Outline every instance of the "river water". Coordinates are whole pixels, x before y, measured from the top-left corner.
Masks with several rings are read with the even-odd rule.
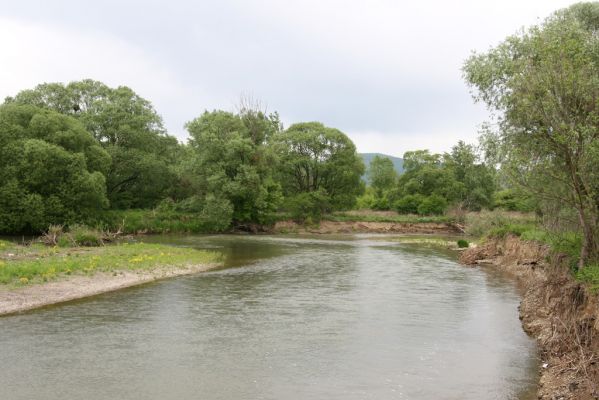
[[[159,236],[146,240],[222,251],[226,258],[226,267],[208,273],[166,280],[0,319],[0,400],[104,399],[224,399],[344,399],[533,399],[538,375],[535,343],[522,332],[517,313],[519,296],[513,281],[499,273],[459,266],[453,253],[420,245],[398,243],[387,237],[359,236],[340,238],[311,238],[252,236]]]

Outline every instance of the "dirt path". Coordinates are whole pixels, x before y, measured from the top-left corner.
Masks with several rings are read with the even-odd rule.
[[[40,307],[87,297],[171,277],[193,274],[209,270],[218,266],[213,264],[197,265],[175,268],[160,268],[149,271],[105,273],[99,273],[89,276],[76,275],[63,278],[59,280],[42,284],[36,284],[14,289],[0,288],[0,315],[4,315],[29,310]]]

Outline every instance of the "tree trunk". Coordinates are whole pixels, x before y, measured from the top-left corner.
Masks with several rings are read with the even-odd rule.
[[[579,210],[579,217],[582,229],[583,237],[582,244],[578,266],[579,270],[584,268],[588,264],[598,261],[599,256],[598,245],[596,238],[596,233],[594,224],[588,221],[584,214],[583,210]]]

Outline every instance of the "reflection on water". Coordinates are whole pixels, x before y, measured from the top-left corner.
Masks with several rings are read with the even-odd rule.
[[[405,245],[367,236],[339,239],[239,236],[148,237],[175,245],[217,249],[226,255],[226,268],[200,275],[178,278],[0,319],[0,399],[442,399],[522,399],[534,392],[537,376],[534,344],[522,331],[517,315],[518,294],[512,282],[502,276],[459,266],[447,253],[416,245]]]

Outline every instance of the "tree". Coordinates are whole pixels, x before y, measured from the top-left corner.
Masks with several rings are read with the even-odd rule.
[[[439,154],[432,154],[427,150],[408,151],[404,155],[404,173],[400,176],[399,183],[400,192],[401,196],[418,194],[426,197],[435,194],[443,197],[449,202],[453,202],[458,199],[463,190],[463,185],[456,180],[453,172],[443,162],[443,157]]]
[[[389,158],[376,155],[371,162],[368,169],[368,178],[370,185],[375,191],[375,192],[378,197],[383,197],[383,193],[391,189],[395,186],[398,177],[392,162]]]
[[[111,88],[100,82],[91,80],[82,80],[65,85],[58,83],[47,83],[39,85],[34,90],[25,90],[19,93],[13,98],[7,98],[5,103],[29,104],[54,110],[58,112],[78,119],[83,125],[99,142],[111,156],[112,162],[106,174],[108,196],[113,208],[150,207],[155,205],[165,196],[171,187],[175,177],[169,166],[172,162],[173,153],[177,151],[178,143],[174,137],[167,135],[160,116],[156,112],[150,102],[141,97],[128,87]]]
[[[328,204],[332,210],[351,208],[355,203],[356,197],[364,190],[361,178],[365,168],[361,158],[357,155],[355,145],[345,134],[335,128],[329,128],[318,122],[308,122],[291,125],[286,131],[277,136],[277,146],[280,159],[279,179],[283,187],[285,196],[291,197],[305,193],[320,192],[318,204]],[[326,196],[329,201],[322,201],[322,196]]]
[[[475,99],[486,103],[490,109],[497,113],[498,129],[494,133],[499,159],[515,181],[532,191],[540,198],[549,199],[574,208],[577,212],[583,238],[578,267],[583,268],[585,264],[599,260],[599,167],[599,62],[599,3],[580,3],[555,13],[539,25],[507,38],[503,43],[483,54],[475,54],[465,62],[464,78],[476,90]]]
[[[47,228],[49,224],[70,223],[93,219],[104,208],[108,206],[104,176],[110,165],[110,157],[78,121],[50,110],[45,110],[29,105],[8,104],[0,107],[0,232],[5,233],[38,232]]]
[[[455,179],[459,184],[460,191],[455,194],[456,199],[465,209],[477,211],[485,207],[491,207],[493,202],[493,195],[495,191],[495,170],[492,168],[480,162],[479,157],[473,146],[460,141],[453,147],[451,153],[445,153],[443,163],[444,167],[452,171]]]
[[[273,178],[273,171],[276,164],[276,158],[267,140],[279,130],[280,123],[276,115],[268,116],[261,112],[246,109],[241,115],[223,111],[207,112],[185,125],[191,136],[190,145],[193,150],[193,159],[189,164],[198,196],[211,199],[210,204],[216,204],[218,199],[231,205],[232,214],[229,221],[237,225],[252,223],[264,224],[269,222],[280,201],[280,186]],[[223,213],[229,207],[224,207],[218,212]]]

